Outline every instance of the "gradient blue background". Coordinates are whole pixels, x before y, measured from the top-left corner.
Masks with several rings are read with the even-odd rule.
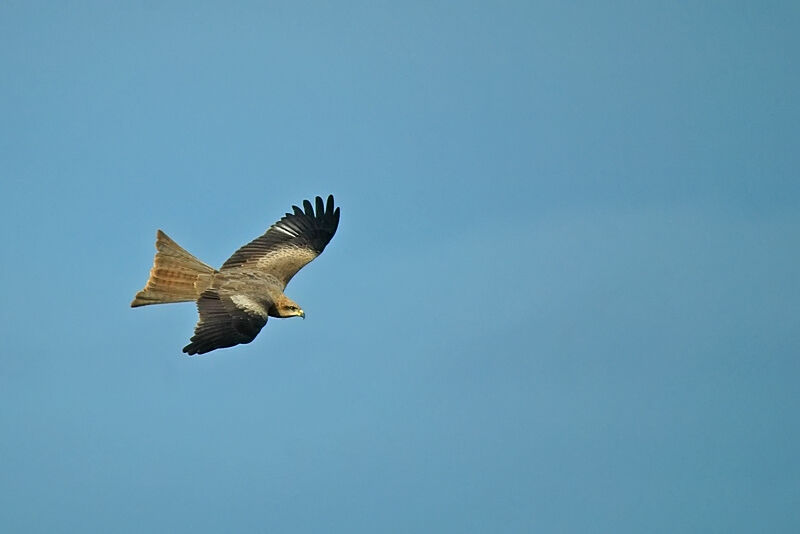
[[[199,2],[73,3],[6,1],[0,5],[0,173],[3,292],[0,302],[0,528],[5,532],[800,532],[800,178],[800,68],[800,5],[796,2],[348,2],[224,3]],[[330,193],[342,208],[342,223],[328,250],[292,282],[287,293],[307,310],[307,320],[272,320],[252,344],[189,359],[181,353],[197,319],[191,303],[131,310],[127,304],[148,278],[157,227],[214,266],[304,198]]]

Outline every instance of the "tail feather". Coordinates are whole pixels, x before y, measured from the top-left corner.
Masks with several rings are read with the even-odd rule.
[[[137,293],[134,299],[131,303],[131,307],[176,302],[195,301],[203,291],[210,286],[215,269],[202,262],[182,248],[162,231],[158,229],[156,244],[157,250],[149,278],[144,289]]]

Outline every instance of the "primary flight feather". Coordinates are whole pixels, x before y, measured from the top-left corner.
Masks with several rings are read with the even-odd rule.
[[[297,316],[305,317],[304,311],[283,293],[287,284],[300,269],[321,254],[337,230],[340,213],[331,194],[324,203],[321,197],[316,197],[314,206],[309,200],[303,200],[303,208],[292,206],[293,213],[287,213],[261,236],[240,248],[217,270],[199,260],[181,247],[160,230],[157,231],[156,253],[148,282],[131,303],[132,307],[175,302],[196,301],[199,317],[193,337],[183,351],[190,355],[206,353],[213,350],[251,342],[267,322],[268,317],[284,318]]]

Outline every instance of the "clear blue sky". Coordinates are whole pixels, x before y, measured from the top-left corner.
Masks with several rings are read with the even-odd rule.
[[[796,2],[263,2],[10,2],[0,4],[0,228],[4,285],[0,309],[0,530],[7,532],[617,532],[800,532],[800,104],[800,5]],[[333,192],[343,212],[339,231],[323,255],[293,279],[286,293],[306,309],[307,320],[272,320],[253,343],[191,359],[181,353],[197,320],[192,303],[130,310],[128,304],[147,279],[157,227],[215,267],[302,199]]]

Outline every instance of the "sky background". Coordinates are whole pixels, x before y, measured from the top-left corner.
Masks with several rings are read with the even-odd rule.
[[[0,528],[5,532],[719,532],[800,532],[800,104],[800,5],[796,2],[231,2],[36,2],[9,0],[0,3],[0,229],[4,286],[0,309]],[[286,292],[308,312],[306,320],[271,320],[253,343],[192,358],[181,353],[197,321],[192,303],[129,309],[148,276],[158,227],[214,267],[303,199],[333,193],[342,209],[340,229],[324,254],[293,279]]]

